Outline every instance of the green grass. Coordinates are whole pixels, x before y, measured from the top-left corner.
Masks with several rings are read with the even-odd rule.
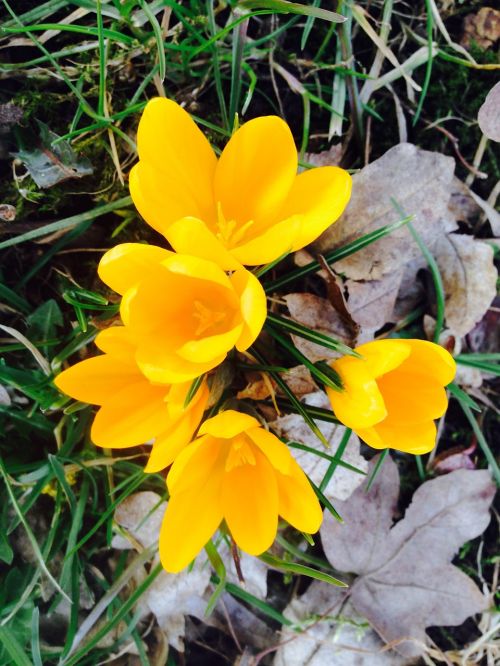
[[[98,449],[88,439],[93,409],[59,395],[51,380],[65,365],[94,352],[93,338],[117,310],[116,298],[96,279],[96,264],[105,248],[123,241],[162,241],[138,219],[126,186],[126,176],[136,159],[135,136],[139,115],[150,97],[162,93],[179,101],[194,115],[218,151],[236,124],[258,115],[283,114],[292,127],[300,152],[325,150],[329,133],[344,141],[352,129],[349,167],[362,168],[368,121],[376,155],[395,143],[395,124],[385,88],[376,91],[364,106],[359,96],[378,48],[359,29],[346,2],[287,4],[279,0],[217,4],[207,0],[124,0],[49,0],[40,3],[2,0],[0,32],[4,49],[0,50],[1,104],[12,102],[24,111],[21,125],[0,134],[0,202],[16,206],[17,219],[0,227],[0,664],[61,666],[101,664],[132,641],[141,664],[149,664],[153,637],[137,614],[138,601],[161,572],[148,550],[130,557],[111,548],[115,507],[137,490],[151,490],[166,498],[164,476],[144,474],[145,449],[114,452]],[[414,104],[408,101],[403,79],[392,82],[396,93],[414,113],[415,142],[431,141],[424,125],[456,110],[463,86],[473,118],[476,103],[496,75],[491,69],[476,69],[444,41],[431,19],[427,0],[412,12],[393,13],[391,46],[402,62],[423,45],[438,44],[438,53],[413,74],[423,87]],[[272,313],[265,324],[279,346],[279,364],[257,345],[254,368],[266,369],[287,397],[278,399],[282,409],[302,414],[312,431],[326,445],[317,422],[335,419],[330,412],[302,404],[288,389],[281,371],[304,360],[289,339],[293,333],[341,353],[353,353],[343,344]],[[16,163],[14,177],[9,153],[37,142],[39,120],[94,165],[94,174],[40,190]],[[289,577],[311,576],[336,585],[328,566],[314,549],[279,535],[285,555],[265,560],[279,574],[283,598],[289,593]],[[224,590],[274,626],[291,623],[281,614],[282,606],[258,599],[241,586],[229,583],[214,542],[207,547],[215,588],[209,612]],[[281,264],[257,268],[269,296],[301,288],[321,267],[317,261],[294,269],[288,256]],[[458,389],[451,394],[465,415],[455,434],[469,441],[474,434],[479,444],[478,465],[498,471],[483,423],[473,412],[475,401]],[[394,214],[394,223],[329,252],[325,258],[331,264],[383,238],[411,220],[412,210]],[[347,429],[337,450],[316,452],[330,463],[324,479],[316,491],[332,514],[339,515],[322,494],[338,467],[363,474],[342,459],[351,432]],[[498,356],[462,353],[456,361],[498,376]],[[322,367],[308,364],[315,378],[324,385],[336,386],[336,378]],[[466,158],[471,162],[477,144],[460,128]],[[499,176],[489,147],[485,157],[490,180]],[[369,10],[377,19],[392,12],[385,8],[373,3]],[[479,66],[494,64],[489,56],[473,51]],[[330,8],[351,19],[339,26]],[[421,334],[421,311],[410,324]],[[145,574],[137,587],[130,583],[139,570]],[[408,484],[419,484],[418,475],[408,471]],[[183,662],[171,651],[168,666]],[[443,94],[443,81],[449,76],[449,97]],[[78,8],[79,17],[63,23]],[[195,649],[188,645],[187,665]],[[495,417],[488,411],[484,417],[487,424]],[[194,382],[189,400],[200,386]],[[439,276],[433,271],[437,294]]]

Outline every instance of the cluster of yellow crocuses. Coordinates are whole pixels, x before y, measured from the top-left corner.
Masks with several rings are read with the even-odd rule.
[[[145,220],[165,237],[174,251],[147,244],[129,243],[114,247],[104,255],[97,269],[102,280],[122,297],[120,308],[121,323],[100,332],[94,341],[103,354],[77,363],[57,376],[54,382],[62,391],[79,400],[100,406],[91,429],[92,442],[101,447],[122,448],[152,442],[146,472],[156,472],[171,466],[167,478],[169,501],[159,539],[161,560],[167,571],[178,572],[191,562],[224,520],[233,540],[246,552],[257,555],[270,548],[276,535],[279,515],[302,532],[315,533],[321,524],[322,511],[312,487],[286,445],[249,414],[227,409],[202,422],[210,396],[206,376],[223,361],[231,350],[246,351],[258,337],[267,315],[266,296],[258,278],[245,267],[267,264],[310,243],[341,215],[350,197],[351,177],[339,167],[318,167],[297,175],[298,161],[294,141],[288,125],[276,116],[262,117],[247,122],[234,133],[219,158],[188,113],[173,101],[158,97],[147,104],[138,127],[139,161],[130,172],[130,190],[134,203]],[[435,419],[443,414],[448,404],[444,387],[454,378],[455,362],[442,347],[422,340],[389,340],[368,343],[357,348],[360,357],[346,356],[331,363],[343,382],[343,392],[326,389],[337,418],[375,448],[392,448],[424,454],[435,445]],[[192,397],[193,380],[205,376]]]

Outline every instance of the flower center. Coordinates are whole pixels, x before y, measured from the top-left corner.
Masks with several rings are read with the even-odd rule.
[[[228,249],[236,246],[243,237],[248,229],[254,224],[253,219],[247,222],[237,229],[238,223],[234,220],[226,220],[222,208],[221,202],[217,202],[217,227],[216,236]]]
[[[235,437],[231,443],[225,465],[225,471],[228,472],[235,468],[248,464],[254,466],[256,463],[256,459],[251,444],[243,433]]]
[[[227,312],[225,311],[216,311],[208,307],[200,301],[196,300],[194,302],[194,308],[193,317],[198,321],[198,325],[194,335],[199,336],[208,330],[216,326],[226,318]]]

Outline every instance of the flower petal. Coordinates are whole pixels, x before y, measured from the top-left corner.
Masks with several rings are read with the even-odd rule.
[[[224,517],[235,541],[241,549],[251,555],[259,555],[271,546],[276,536],[278,521],[278,491],[275,473],[272,467],[265,457],[256,449],[256,465],[246,464],[234,467],[223,476],[221,498]]]
[[[395,371],[378,378],[377,383],[382,394],[388,413],[387,419],[392,423],[406,424],[409,428],[414,424],[437,419],[445,413],[448,405],[446,390],[430,376],[422,374],[412,374],[408,372],[402,372],[400,368]]]
[[[274,468],[283,474],[287,474],[292,463],[292,456],[287,446],[275,435],[262,427],[256,427],[246,430],[246,433],[269,461]]]
[[[135,383],[132,383],[111,395],[95,417],[91,430],[91,439],[96,445],[108,448],[125,448],[144,443],[150,440],[163,430],[168,422],[168,412],[165,402],[166,391],[165,387],[151,385],[143,379]]]
[[[301,217],[295,215],[274,224],[252,237],[252,229],[250,228],[247,234],[250,239],[244,242],[245,235],[241,244],[231,249],[231,254],[244,265],[253,266],[269,263],[286,254],[291,252],[301,228]]]
[[[196,340],[192,340],[187,342],[177,349],[177,354],[182,358],[192,362],[206,363],[225,354],[232,349],[236,342],[240,338],[244,324],[240,324],[226,332],[221,334],[210,336]]]
[[[198,437],[194,442],[183,449],[176,458],[167,476],[167,487],[172,496],[205,484],[207,479],[216,472],[222,474],[225,455],[219,440],[209,436]]]
[[[315,533],[321,525],[323,516],[321,507],[308,479],[293,458],[288,474],[276,473],[278,485],[279,497],[279,514],[291,525],[297,529],[307,533]]]
[[[244,323],[244,327],[239,337],[236,342],[236,346],[239,351],[243,351],[250,347],[258,336],[261,331],[267,316],[267,304],[266,295],[260,282],[253,274],[246,270],[242,269],[233,273],[230,278],[232,284],[240,299],[240,308]]]
[[[60,373],[54,380],[55,385],[63,392],[78,400],[92,404],[102,405],[109,400],[111,396],[131,383],[136,383],[141,380],[141,375],[136,365],[132,363],[126,363],[107,355],[101,355],[81,361]],[[146,380],[142,378],[143,383],[147,384]]]
[[[221,472],[215,472],[207,478],[205,483],[194,490],[188,490],[171,496],[166,511],[160,531],[159,544],[160,559],[164,568],[171,573],[177,573],[189,564],[205,545],[220,525],[223,516],[220,496]]]
[[[148,461],[145,468],[145,472],[152,473],[157,472],[171,465],[179,454],[191,441],[195,432],[199,425],[210,394],[206,385],[199,389],[199,393],[202,394],[202,398],[195,401],[193,400],[194,405],[185,409],[183,414],[174,422],[172,426],[157,436],[152,448]]]
[[[172,254],[161,264],[171,273],[214,283],[231,290],[231,285],[229,279],[223,270],[215,262],[196,256],[186,255]]]
[[[295,178],[298,163],[296,147],[290,129],[284,121],[275,116],[255,118],[246,123],[235,132],[223,151],[216,168],[214,185],[215,201],[221,203],[225,220],[235,220],[240,226],[252,220],[257,224],[264,222],[271,224],[282,207]]]
[[[150,273],[152,269],[173,254],[165,249],[152,245],[133,243],[124,243],[114,247],[103,255],[98,266],[98,273],[101,280],[119,294],[123,294]]]
[[[409,428],[407,425],[397,424],[392,424],[388,418],[387,420],[368,429],[357,429],[356,432],[360,438],[364,440],[369,446],[379,449],[390,448],[412,454],[417,455],[421,455],[429,452],[434,448],[436,440],[436,427],[433,421],[429,421],[413,425]]]
[[[218,438],[229,439],[241,433],[261,426],[257,419],[247,414],[233,410],[227,410],[218,413],[217,415],[205,421],[200,428],[199,433],[203,435],[207,434]]]
[[[411,347],[408,340],[384,339],[366,343],[357,347],[355,351],[363,356],[362,362],[366,370],[373,378],[377,378],[401,366],[404,361],[411,355]]]
[[[336,391],[326,387],[327,394],[336,417],[345,425],[353,429],[372,426],[385,418],[387,412],[382,395],[372,375],[368,373],[363,361],[350,356],[345,356],[331,364],[341,377],[344,387],[344,391]]]
[[[284,208],[279,215],[284,218],[293,215],[301,215],[302,222],[300,231],[295,240],[292,250],[296,251],[317,239],[321,233],[338,219],[346,207],[351,195],[352,179],[348,172],[338,167],[327,166],[311,169],[302,173],[297,176],[287,197]]]
[[[112,326],[98,333],[94,341],[96,345],[99,349],[115,359],[128,363],[135,364],[135,358],[136,346],[132,340],[129,331],[123,326]]]
[[[144,336],[140,341],[136,355],[136,361],[141,371],[150,381],[162,384],[174,384],[188,381],[196,378],[212,369],[224,361],[226,353],[205,363],[197,363],[191,362],[165,349],[164,341],[159,337],[148,337]]]
[[[403,341],[411,347],[411,355],[401,367],[401,371],[423,374],[432,378],[443,386],[448,385],[454,378],[456,371],[456,364],[451,354],[438,344],[422,340],[414,339],[407,339]]]
[[[241,264],[237,260],[226,248],[222,242],[217,238],[202,220],[191,217],[183,217],[169,226],[168,230],[166,234],[168,241],[177,252],[185,254],[192,254],[214,262],[224,270],[236,270],[241,268]]]
[[[163,98],[155,98],[148,103],[140,120],[137,139],[140,164],[150,168],[143,173],[140,169],[131,181],[131,193],[146,221],[163,233],[168,229],[169,224],[183,216],[190,215],[204,219],[210,219],[215,211],[212,185],[217,159],[208,141],[185,110],[173,101]],[[144,205],[149,199],[148,189],[161,193],[161,207],[157,210]],[[182,201],[182,208],[177,204]]]

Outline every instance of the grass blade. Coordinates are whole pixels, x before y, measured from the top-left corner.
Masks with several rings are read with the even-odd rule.
[[[324,255],[326,261],[330,264],[345,258],[359,251],[365,247],[393,232],[411,221],[414,216],[412,215],[370,232],[340,248],[330,251]],[[320,270],[321,266],[319,262],[315,260],[307,265],[292,271],[271,282],[264,284],[265,292],[271,292],[289,283]]]

